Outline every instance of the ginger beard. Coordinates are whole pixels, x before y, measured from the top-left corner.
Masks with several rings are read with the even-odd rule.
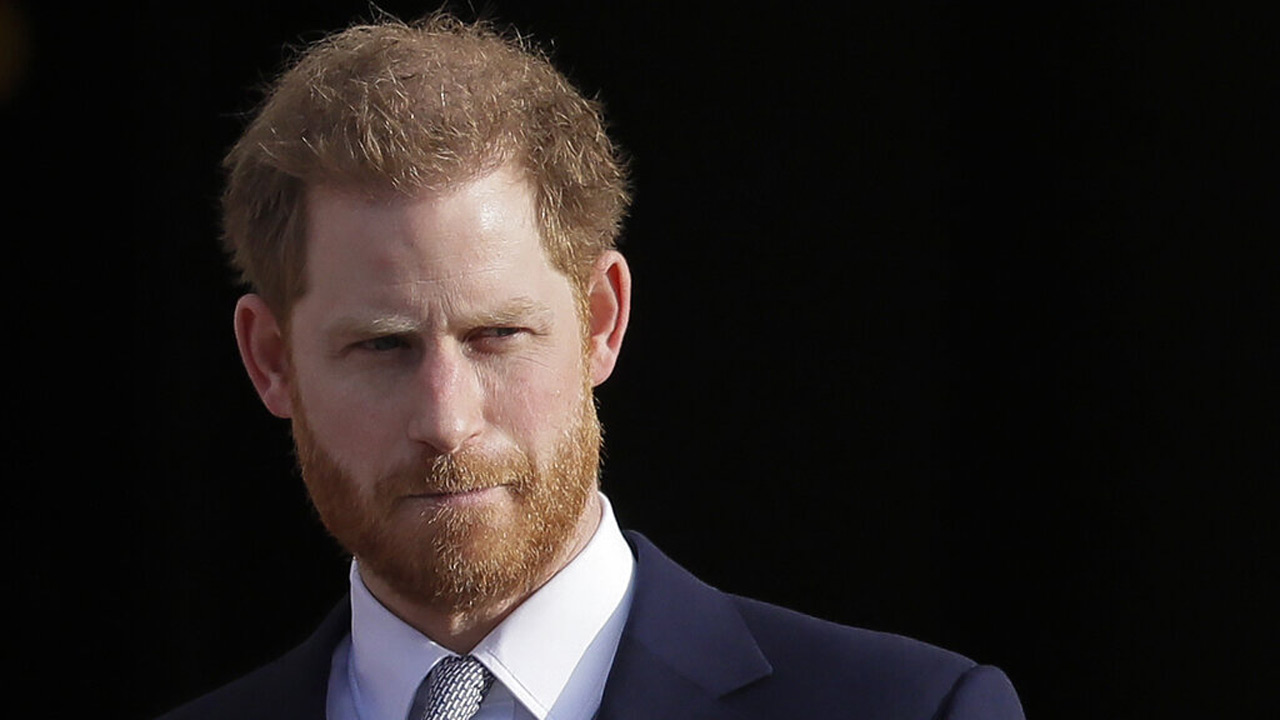
[[[357,482],[317,440],[310,427],[295,384],[292,423],[298,461],[309,495],[329,533],[364,566],[402,595],[428,608],[453,612],[470,610],[494,602],[528,594],[555,572],[551,567],[571,541],[591,494],[597,490],[601,431],[589,385],[571,425],[565,428],[548,461],[541,466],[518,449],[496,457],[470,451],[430,458],[386,474],[367,487]],[[408,496],[494,487],[503,485],[513,501],[505,507],[434,507],[420,512],[401,506]]]

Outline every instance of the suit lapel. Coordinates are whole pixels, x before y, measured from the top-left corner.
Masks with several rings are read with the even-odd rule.
[[[635,587],[631,609],[611,671],[598,716],[601,720],[623,720],[660,717],[669,719],[727,717],[720,697],[771,674],[771,669],[734,604],[722,593],[702,583],[657,550],[647,539],[636,533],[626,533],[637,558]]]

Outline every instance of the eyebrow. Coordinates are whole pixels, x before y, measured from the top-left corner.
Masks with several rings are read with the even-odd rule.
[[[350,316],[338,318],[329,325],[329,333],[340,336],[391,335],[410,334],[418,331],[422,324],[411,317],[400,315],[390,315],[372,317]]]
[[[552,314],[550,307],[545,304],[524,296],[519,296],[506,302],[494,309],[482,311],[471,318],[471,325],[483,326],[506,325],[516,323],[545,322],[549,320]]]
[[[553,314],[549,306],[525,296],[517,296],[494,308],[482,310],[462,316],[460,320],[466,327],[480,327],[549,322]],[[336,318],[329,326],[330,333],[339,336],[405,335],[420,333],[427,324],[422,319],[402,314],[364,316],[356,315]]]

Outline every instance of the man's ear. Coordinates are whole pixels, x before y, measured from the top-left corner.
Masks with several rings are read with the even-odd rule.
[[[282,418],[291,417],[293,412],[290,385],[292,375],[289,370],[289,353],[281,325],[261,297],[254,294],[245,294],[236,305],[234,321],[236,338],[241,358],[252,382],[264,404],[271,413]]]
[[[610,376],[616,363],[628,324],[631,299],[631,275],[624,257],[616,251],[609,250],[596,260],[586,292],[588,339],[588,363],[592,386],[598,386]]]

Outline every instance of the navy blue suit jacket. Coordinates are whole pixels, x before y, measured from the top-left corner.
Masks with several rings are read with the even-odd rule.
[[[760,602],[725,594],[697,580],[637,533],[626,534],[638,559],[633,603],[605,689],[598,720],[661,719],[844,718],[942,720],[1015,720],[1024,717],[1017,697],[1004,673],[956,654],[903,637],[840,626]],[[332,651],[350,629],[350,606],[344,601],[308,640],[278,660],[165,716],[162,720],[229,718],[248,720],[321,720],[324,716]]]

